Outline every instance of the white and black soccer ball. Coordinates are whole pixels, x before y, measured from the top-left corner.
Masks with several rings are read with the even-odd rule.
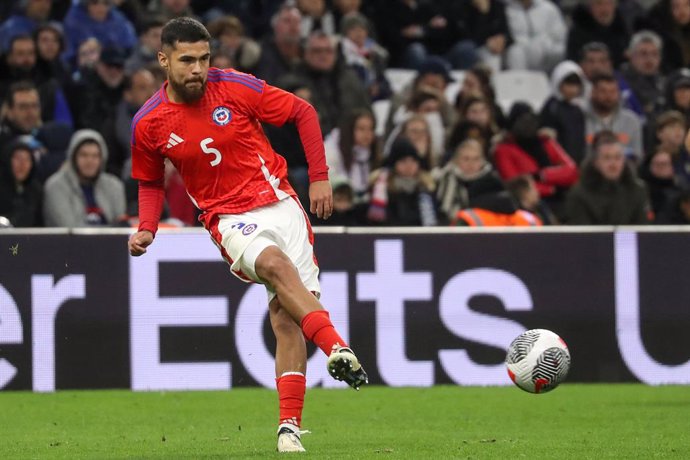
[[[544,329],[532,329],[521,334],[513,340],[509,347],[505,362],[507,367],[508,374],[512,381],[520,388],[531,393],[543,393],[553,390],[565,379],[569,370],[571,361],[569,350],[565,342],[554,332]]]

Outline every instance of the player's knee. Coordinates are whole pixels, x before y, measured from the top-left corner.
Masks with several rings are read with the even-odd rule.
[[[255,268],[257,275],[275,287],[277,287],[284,282],[286,278],[293,274],[296,269],[290,259],[277,247],[268,247],[257,259]]]

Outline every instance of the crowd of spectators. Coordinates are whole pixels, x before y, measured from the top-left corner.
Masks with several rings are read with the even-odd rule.
[[[130,178],[130,127],[133,116],[166,80],[157,60],[162,26],[171,18],[190,15],[204,22],[213,38],[211,65],[251,73],[310,102],[318,111],[334,193],[335,214],[324,225],[428,226],[685,224],[690,223],[690,156],[684,142],[690,123],[690,0],[585,0],[575,4],[549,0],[99,0],[15,0],[0,3],[0,226],[124,226],[137,224],[137,183]],[[501,71],[520,69],[543,73],[551,79],[551,96],[540,106],[520,99],[504,111],[496,98],[491,76]],[[265,126],[266,135],[288,164],[291,183],[304,202],[308,201],[308,167],[295,126]],[[173,226],[196,226],[199,211],[193,206],[174,167],[166,168],[166,202],[162,221]],[[417,76],[405,87],[395,92],[386,72],[390,68],[413,69]],[[446,90],[460,74],[451,70],[463,71],[458,96],[450,100]],[[389,100],[387,119],[376,116],[371,104]]]

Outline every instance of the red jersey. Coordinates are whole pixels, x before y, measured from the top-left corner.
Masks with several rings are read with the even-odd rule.
[[[226,70],[210,68],[205,93],[199,101],[189,104],[176,103],[169,100],[166,91],[167,83],[141,108],[132,121],[132,178],[152,182],[160,181],[164,175],[164,159],[168,158],[178,170],[191,197],[199,209],[203,211],[202,218],[206,223],[213,215],[241,213],[296,194],[287,181],[287,167],[285,159],[273,150],[263,131],[260,122],[281,126],[290,116],[295,98],[292,94],[271,86],[253,76],[230,69]],[[314,172],[319,178],[327,178],[327,167],[323,161],[324,171]]]

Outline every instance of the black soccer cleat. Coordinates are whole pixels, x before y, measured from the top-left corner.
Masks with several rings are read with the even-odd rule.
[[[357,391],[363,385],[368,383],[368,377],[366,373],[351,349],[346,347],[341,347],[336,345],[328,358],[327,364],[328,372],[334,379],[345,382]]]

